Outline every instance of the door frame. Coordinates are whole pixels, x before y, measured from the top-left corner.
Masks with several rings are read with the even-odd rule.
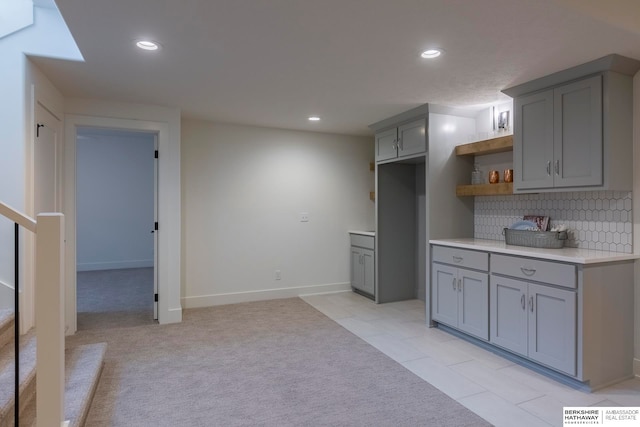
[[[153,234],[152,239],[152,243],[153,251],[151,259],[153,266],[153,293],[147,296],[153,299],[155,294],[158,294],[157,274],[158,264],[158,240],[156,231],[153,226],[158,220],[158,158],[154,156],[154,152],[158,152],[158,133],[154,131],[137,131],[117,129],[119,130],[107,129],[115,132],[113,138],[124,137],[135,137],[139,135],[144,135],[144,142],[148,150],[148,160],[152,160],[153,164],[150,173],[153,182],[151,191],[153,192],[152,211],[152,219],[148,222],[144,232],[149,232]],[[98,127],[76,126],[76,154],[78,149],[78,144],[83,144],[78,139],[78,129],[82,129],[80,136],[87,135],[91,135],[94,131],[98,134],[106,129],[103,127]],[[153,303],[153,319],[158,320],[158,315],[157,298]],[[76,192],[76,203],[80,201],[80,196],[84,200],[91,196],[85,193],[79,196]],[[111,143],[108,136],[98,144],[107,146]],[[79,163],[76,158],[76,175]],[[77,245],[78,232],[76,226],[76,243]],[[117,266],[114,268],[130,268],[125,266]],[[137,141],[130,145],[141,144]],[[126,189],[120,189],[123,191],[129,191]],[[137,262],[132,266],[136,267]],[[146,205],[147,210],[150,205]],[[96,194],[92,190],[91,193]]]
[[[182,318],[182,309],[180,305],[180,257],[175,255],[174,246],[180,247],[180,242],[172,242],[171,220],[176,207],[171,204],[174,188],[162,172],[170,170],[170,161],[176,161],[165,156],[166,168],[162,162],[162,152],[169,152],[170,137],[168,123],[162,122],[79,115],[66,115],[65,120],[64,197],[64,209],[66,224],[66,258],[65,273],[66,277],[65,302],[65,311],[66,335],[74,334],[77,330],[77,310],[76,277],[77,273],[76,244],[76,140],[78,127],[94,127],[127,131],[146,131],[157,135],[159,151],[157,208],[159,217],[168,224],[163,230],[161,223],[157,235],[156,267],[158,276],[157,284],[159,297],[158,306],[158,320],[160,324],[180,322]]]

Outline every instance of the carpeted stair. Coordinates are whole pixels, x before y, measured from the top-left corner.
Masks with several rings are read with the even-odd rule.
[[[70,421],[70,427],[78,427],[83,426],[101,373],[107,344],[99,343],[76,347],[67,351],[65,357],[65,418]],[[14,312],[7,310],[0,310],[0,427],[14,427],[14,408],[15,404],[14,393]],[[31,331],[20,338],[20,426],[36,426],[36,401],[35,397],[36,387],[36,339],[35,332]]]

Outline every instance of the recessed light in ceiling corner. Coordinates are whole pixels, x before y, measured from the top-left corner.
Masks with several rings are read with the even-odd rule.
[[[442,55],[443,54],[443,50],[438,48],[432,48],[434,49],[429,49],[422,52],[420,56],[423,58],[427,59],[431,59],[436,58]]]
[[[309,122],[310,121],[312,121],[316,122],[321,120],[322,119],[318,116],[312,116],[308,117]]]
[[[135,44],[139,48],[143,50],[150,51],[156,51],[160,50],[161,45],[157,42],[151,40],[143,39],[141,40],[137,40]]]

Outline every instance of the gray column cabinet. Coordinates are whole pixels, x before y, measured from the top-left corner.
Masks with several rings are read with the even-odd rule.
[[[444,264],[434,261],[432,268],[432,318],[469,334],[485,340],[489,340],[489,306],[488,302],[489,290],[488,273]],[[436,247],[433,254],[435,260],[465,266],[471,266],[486,270],[486,264],[487,254],[470,251],[459,251]]]
[[[370,236],[351,234],[351,261],[350,265],[351,269],[351,285],[353,289],[364,293],[369,296],[373,297],[375,293],[375,254],[374,250],[375,238]]]
[[[419,119],[375,134],[376,148],[376,161],[381,161],[405,157],[423,153],[427,150],[426,123],[425,119]]]
[[[533,189],[582,187],[597,187],[603,185],[602,76],[598,75],[552,89],[521,97],[515,98],[514,183],[514,191]]]

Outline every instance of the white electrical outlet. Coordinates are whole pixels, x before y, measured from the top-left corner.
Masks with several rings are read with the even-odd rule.
[[[300,222],[309,222],[309,213],[303,212],[299,214]]]
[[[275,273],[274,274],[275,280],[281,280],[281,270],[275,270]]]

